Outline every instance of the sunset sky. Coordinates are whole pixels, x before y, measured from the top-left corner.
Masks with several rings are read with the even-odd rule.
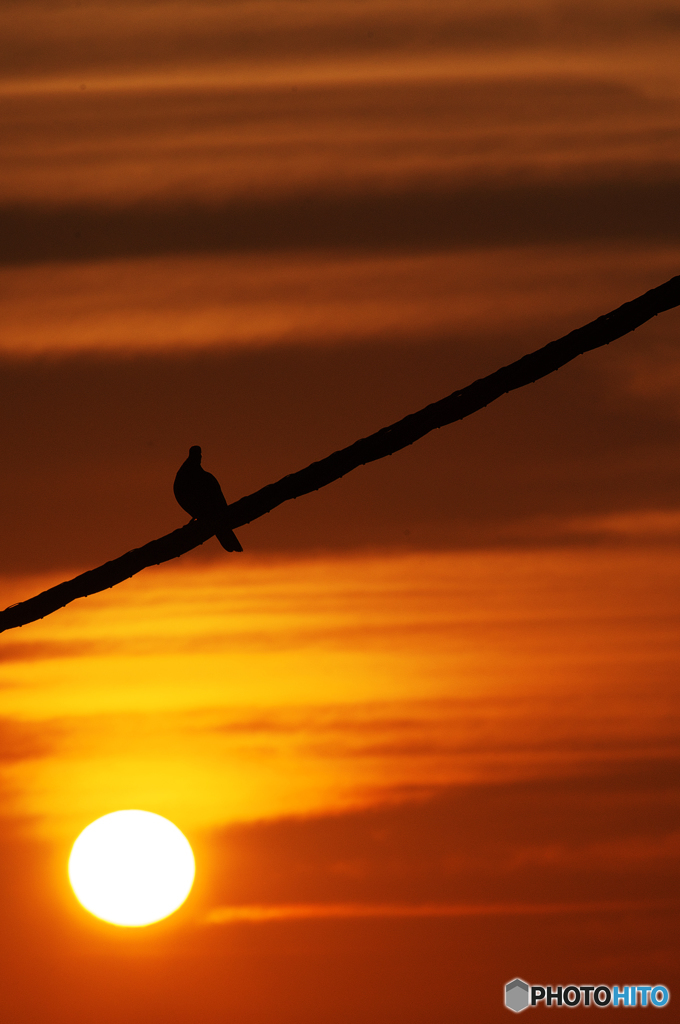
[[[680,999],[680,695],[680,310],[671,311],[607,347],[380,462],[280,508],[237,531],[245,554],[226,554],[216,542],[0,638],[0,1017],[11,1024],[487,1024],[508,1019],[503,985],[517,975],[532,984],[665,984]],[[231,502],[438,399],[680,273],[680,15],[673,0],[223,0],[219,2],[4,0],[0,12],[0,126],[3,153],[0,201],[1,608],[184,525],[171,482],[193,443]],[[67,885],[67,854],[80,831],[99,816],[130,807],[168,816],[189,838],[197,860],[196,888],[175,916],[144,929],[115,928],[87,915]]]

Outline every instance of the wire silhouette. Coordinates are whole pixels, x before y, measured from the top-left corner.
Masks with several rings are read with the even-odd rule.
[[[433,430],[457,421],[483,408],[504,394],[534,382],[558,369],[578,356],[624,336],[660,313],[680,305],[680,275],[606,314],[458,391],[352,444],[233,503],[228,506],[228,525],[231,530],[247,524],[287,501],[319,489],[336,480],[358,467],[392,454],[410,445]],[[196,519],[171,533],[0,612],[0,632],[36,621],[75,600],[113,587],[146,568],[178,557],[203,543],[215,534],[214,524],[204,519]]]

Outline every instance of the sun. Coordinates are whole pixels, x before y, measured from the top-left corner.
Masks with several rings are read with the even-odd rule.
[[[122,810],[102,816],[85,828],[74,843],[69,860],[68,870],[70,882],[78,901],[93,915],[112,924],[125,927],[143,927],[169,916],[185,901],[192,887],[195,873],[195,862],[190,844],[180,830],[169,820],[156,814],[140,810]]]

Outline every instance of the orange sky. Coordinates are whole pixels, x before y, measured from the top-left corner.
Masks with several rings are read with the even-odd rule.
[[[228,557],[215,544],[0,638],[0,929],[3,1017],[15,1024],[214,1024],[432,1024],[504,1021],[503,984],[517,975],[533,983],[677,984],[680,547],[678,310],[628,336],[398,454],[279,509],[238,532],[246,554]],[[424,0],[72,3],[7,0],[0,12],[3,182],[0,204],[0,414],[3,430],[1,607],[185,523],[172,495],[173,474],[195,442],[231,501],[445,395],[680,272],[679,17],[670,3],[633,0],[564,5],[540,0]],[[136,932],[101,924],[78,907],[66,883],[66,856],[79,830],[99,815],[131,806],[166,814],[187,833],[198,857],[195,893],[172,919]]]

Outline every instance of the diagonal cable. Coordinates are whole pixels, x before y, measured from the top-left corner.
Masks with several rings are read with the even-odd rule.
[[[336,480],[358,467],[392,454],[410,445],[431,431],[461,419],[483,408],[504,394],[534,382],[561,367],[579,355],[607,344],[631,332],[656,315],[680,305],[680,275],[633,300],[458,391],[350,445],[229,505],[231,528],[236,529],[269,512],[284,502],[319,489]],[[209,527],[193,520],[184,527],[0,612],[0,632],[36,621],[57,610],[77,598],[85,597],[112,587],[146,568],[175,558],[202,544],[213,535]]]

